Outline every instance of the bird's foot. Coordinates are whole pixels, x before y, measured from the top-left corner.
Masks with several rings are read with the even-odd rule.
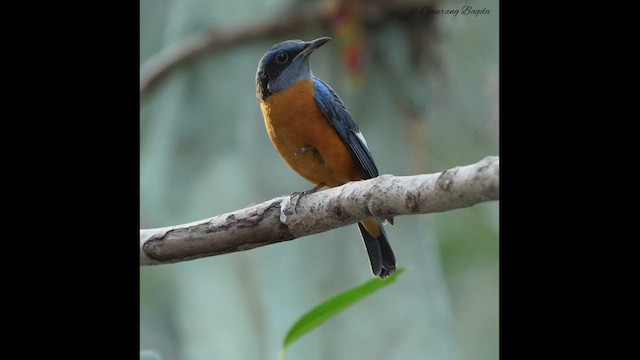
[[[321,183],[317,185],[314,188],[302,191],[297,191],[290,194],[290,200],[294,205],[294,213],[296,213],[298,201],[301,197],[305,195],[314,193],[321,189],[321,188],[325,186],[325,184]],[[294,198],[298,198],[295,201],[294,203]]]
[[[312,146],[306,146],[299,148],[294,154],[294,158],[299,160],[299,156],[306,153],[311,152],[313,156],[314,161],[321,163],[324,163],[324,160],[318,149]]]
[[[317,151],[317,149],[315,147],[311,146],[305,146],[301,148],[300,148],[294,153],[294,157],[297,159],[299,155],[306,153],[310,151]]]

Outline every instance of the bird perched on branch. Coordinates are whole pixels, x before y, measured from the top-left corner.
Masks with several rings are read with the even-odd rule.
[[[366,141],[348,110],[333,89],[312,74],[309,64],[309,56],[332,38],[323,37],[311,41],[291,40],[277,44],[267,51],[260,61],[256,76],[257,94],[269,136],[274,146],[289,166],[304,178],[317,186],[310,191],[315,191],[325,186],[336,187],[351,181],[374,178],[379,175]],[[358,224],[369,258],[373,274],[383,279],[395,271],[396,267],[395,257],[387,239],[381,220],[377,218],[369,218]]]

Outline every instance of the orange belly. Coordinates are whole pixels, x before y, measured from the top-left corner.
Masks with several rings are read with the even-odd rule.
[[[268,134],[274,146],[291,168],[306,179],[314,184],[324,184],[330,187],[338,186],[353,180],[360,180],[365,178],[364,173],[354,159],[351,151],[336,131],[320,111],[314,101],[314,91],[312,81],[306,80],[297,83],[286,90],[274,94],[261,103],[261,107]],[[309,150],[311,146],[316,150]]]

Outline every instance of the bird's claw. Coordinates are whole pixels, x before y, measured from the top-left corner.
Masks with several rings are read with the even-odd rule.
[[[320,183],[313,188],[302,191],[296,191],[291,193],[290,196],[290,201],[293,205],[293,208],[294,214],[297,214],[297,207],[298,201],[301,197],[305,195],[314,193],[318,191],[320,189],[326,185],[322,183]],[[298,200],[293,200],[296,196]]]

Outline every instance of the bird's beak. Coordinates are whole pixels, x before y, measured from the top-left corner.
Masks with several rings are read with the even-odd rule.
[[[308,58],[310,54],[323,45],[327,42],[331,40],[331,38],[329,37],[322,37],[308,42],[306,42],[305,49],[299,53],[296,57]]]

